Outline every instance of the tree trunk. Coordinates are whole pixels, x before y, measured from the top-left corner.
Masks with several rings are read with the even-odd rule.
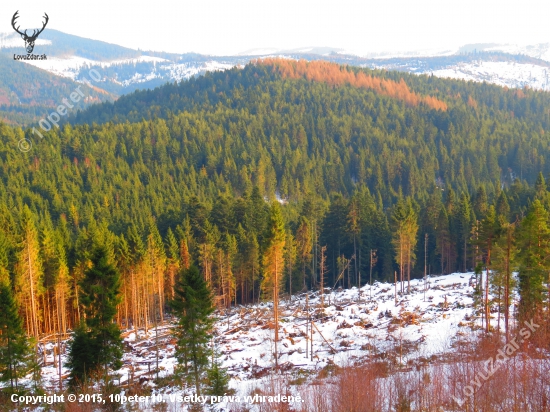
[[[508,344],[509,334],[509,296],[510,274],[510,265],[511,241],[511,237],[510,228],[508,228],[507,235],[507,240],[506,263],[505,285],[504,294],[504,303],[505,309],[504,307],[505,327],[506,341]]]
[[[273,297],[274,313],[274,328],[275,332],[274,343],[275,365],[275,370],[278,371],[278,353],[277,349],[278,335],[278,262],[277,256],[275,256],[274,291]]]
[[[491,246],[489,243],[489,247],[487,250],[487,279],[485,279],[485,332],[489,333],[490,326],[489,299],[489,268],[491,264]]]

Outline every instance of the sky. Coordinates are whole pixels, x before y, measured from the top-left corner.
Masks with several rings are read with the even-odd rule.
[[[337,1],[311,0],[193,0],[169,1],[161,0],[137,1],[91,0],[80,2],[21,0],[2,0],[0,7],[0,32],[12,32],[11,17],[19,9],[21,29],[39,27],[44,12],[48,13],[50,20],[47,27],[83,37],[109,42],[136,49],[181,53],[190,52],[219,55],[232,55],[256,49],[274,48],[283,50],[310,47],[331,47],[361,55],[386,52],[402,52],[424,50],[451,50],[465,44],[478,43],[507,43],[524,45],[550,42],[549,2],[536,0],[515,1],[499,0],[375,0],[341,0]]]

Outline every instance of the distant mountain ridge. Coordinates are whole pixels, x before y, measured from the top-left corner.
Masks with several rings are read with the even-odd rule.
[[[54,30],[46,30],[37,43],[37,48],[49,56],[48,61],[33,61],[28,63],[57,75],[78,81],[82,79],[83,71],[93,67],[103,72],[105,79],[104,88],[114,94],[121,95],[140,89],[153,88],[167,82],[179,81],[203,74],[207,71],[222,70],[247,63],[254,58],[272,56],[311,60],[320,59],[363,67],[405,71],[420,74],[433,74],[439,77],[447,77],[478,81],[485,81],[503,86],[519,88],[528,87],[535,89],[549,90],[548,71],[550,64],[550,43],[525,46],[492,44],[468,44],[456,49],[403,52],[371,53],[362,57],[340,48],[320,47],[305,47],[288,50],[272,48],[252,49],[234,56],[211,56],[194,53],[179,54],[160,52],[135,50],[112,44],[71,35]],[[15,32],[0,36],[0,53],[24,53],[23,43]]]
[[[52,29],[47,29],[41,34],[36,43],[35,55],[44,53],[51,57],[62,58],[73,55],[88,59],[105,61],[119,59],[140,57],[141,52],[118,45],[68,34]],[[0,48],[2,52],[21,54],[26,53],[23,42],[17,33],[14,32],[6,34],[0,34]]]
[[[37,41],[35,53],[45,53],[49,59],[40,61],[17,62],[20,67],[34,66],[32,73],[43,70],[77,84],[83,82],[89,70],[94,68],[102,75],[102,81],[96,86],[106,91],[97,95],[99,100],[111,100],[139,89],[153,89],[168,82],[177,82],[201,75],[209,71],[227,70],[233,67],[244,66],[253,59],[273,56],[293,59],[320,60],[374,69],[395,70],[417,74],[427,74],[464,80],[491,83],[510,88],[529,88],[550,91],[550,43],[526,46],[487,44],[468,44],[456,49],[395,53],[373,53],[362,57],[338,48],[322,47],[304,47],[290,50],[272,49],[255,49],[233,56],[211,56],[194,53],[179,54],[150,51],[135,50],[117,45],[76,36],[48,28]],[[0,105],[9,105],[11,113],[15,110],[21,113],[29,109],[24,105],[53,107],[53,102],[39,99],[28,103],[18,101],[8,92],[9,84],[0,88]],[[24,44],[16,32],[0,35],[0,54],[10,59],[12,55],[25,53]],[[26,116],[17,120],[4,113],[4,117],[13,123],[22,124],[36,116]],[[18,104],[22,105],[18,110],[14,107]],[[17,84],[18,79],[9,77]],[[52,80],[53,85],[60,80]]]
[[[26,125],[35,123],[49,114],[79,86],[85,98],[75,105],[74,110],[82,109],[91,104],[115,99],[116,96],[97,87],[90,88],[85,84],[78,83],[70,79],[54,75],[46,71],[27,65],[20,61],[15,61],[8,56],[0,53],[0,94],[0,121],[16,125]]]

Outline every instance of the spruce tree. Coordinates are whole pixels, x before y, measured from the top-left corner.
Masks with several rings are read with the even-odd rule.
[[[310,224],[308,220],[305,216],[301,216],[299,219],[298,227],[296,231],[296,236],[297,250],[300,261],[302,268],[301,284],[299,285],[303,290],[307,290],[306,279],[306,264],[308,264],[311,259],[312,243],[312,238]]]
[[[458,243],[460,256],[459,263],[462,267],[462,272],[468,272],[468,267],[467,261],[468,255],[468,244],[470,236],[472,219],[472,211],[469,198],[465,193],[462,193],[459,204],[457,220],[459,241]]]
[[[486,192],[484,187],[480,186],[477,191],[474,198],[474,202],[473,209],[474,207],[474,212],[478,220],[484,219],[486,214],[488,210],[488,200]]]
[[[93,377],[103,371],[104,376],[107,380],[109,369],[119,369],[122,365],[121,359],[123,354],[122,341],[119,327],[113,322],[119,301],[120,275],[118,271],[111,263],[108,258],[108,253],[106,247],[98,246],[93,250],[91,260],[91,267],[87,270],[80,285],[81,293],[81,302],[87,318],[76,329],[70,349],[68,366],[70,370],[70,385],[74,387],[77,383],[83,383],[89,378]]]
[[[174,313],[179,319],[174,331],[177,342],[176,357],[179,363],[186,367],[187,362],[191,363],[192,373],[197,395],[200,396],[200,384],[209,361],[209,343],[212,336],[211,332],[214,320],[211,316],[214,310],[212,294],[210,288],[195,266],[192,266],[188,269],[183,269],[180,273],[180,278],[175,290],[175,299],[170,303]]]
[[[230,379],[226,369],[222,368],[219,362],[213,358],[212,363],[210,368],[207,372],[208,394],[216,396],[222,396],[225,394],[229,393],[229,388],[228,386]]]
[[[536,180],[534,190],[535,188],[535,195],[536,199],[543,201],[547,194],[546,185],[545,179],[544,178],[542,172],[539,172],[539,173]]]
[[[10,382],[10,387],[12,391],[18,387],[18,378],[25,375],[28,368],[28,362],[30,353],[20,316],[10,286],[3,282],[0,286],[0,382]]]
[[[543,308],[545,289],[544,283],[548,281],[548,271],[550,267],[547,257],[550,253],[550,229],[548,226],[549,216],[548,212],[537,198],[533,203],[528,214],[522,221],[518,235],[518,244],[520,252],[519,257],[520,262],[519,269],[519,292],[520,296],[519,309],[519,314],[520,321],[540,318]]]

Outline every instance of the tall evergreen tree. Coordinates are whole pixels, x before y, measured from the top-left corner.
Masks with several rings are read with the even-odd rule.
[[[307,290],[306,277],[306,267],[311,259],[312,244],[312,240],[310,224],[308,220],[305,216],[301,216],[299,220],[298,227],[296,231],[296,240],[298,257],[299,257],[302,269],[301,282],[301,286],[303,290]]]
[[[174,330],[175,337],[177,341],[176,355],[178,362],[187,369],[187,363],[191,363],[192,373],[192,378],[195,384],[196,394],[200,396],[201,390],[201,383],[205,370],[209,363],[210,350],[208,345],[212,336],[212,327],[214,320],[211,316],[214,310],[212,293],[208,284],[195,266],[191,266],[187,269],[183,269],[179,274],[179,280],[176,286],[175,299],[169,303],[178,319],[178,323]]]
[[[497,222],[495,209],[493,205],[490,205],[484,219],[482,220],[481,225],[479,239],[480,248],[483,252],[485,259],[485,269],[486,271],[484,293],[484,311],[486,332],[489,332],[490,328],[490,313],[489,300],[490,278],[490,273],[492,266],[492,256],[494,244],[497,236],[499,228]]]
[[[480,220],[484,219],[489,207],[487,195],[484,186],[480,186],[477,190],[475,195],[473,208],[477,219]]]
[[[123,351],[122,342],[119,326],[113,323],[119,301],[120,275],[117,269],[109,262],[108,253],[105,247],[97,246],[92,252],[91,261],[91,267],[85,271],[84,278],[80,284],[81,292],[81,302],[86,315],[85,319],[76,330],[70,348],[68,366],[70,370],[70,383],[73,387],[80,383],[86,383],[87,379],[93,378],[103,372],[104,380],[108,378],[108,369],[119,369],[122,365],[121,359]]]
[[[15,285],[19,301],[25,307],[25,316],[27,333],[31,336],[38,338],[41,332],[39,298],[43,292],[43,269],[40,254],[38,233],[34,221],[33,215],[29,208],[25,205],[23,211],[22,224],[23,240],[17,266],[18,268]]]
[[[515,280],[511,273],[517,271],[516,259],[517,255],[517,251],[514,239],[514,235],[515,225],[504,221],[503,223],[499,223],[501,236],[497,239],[493,247],[492,270],[492,277],[491,282],[493,289],[494,300],[498,305],[498,330],[500,330],[500,321],[501,313],[504,312],[504,320],[506,337],[508,340],[509,334],[509,317],[511,298],[511,293],[514,289],[515,285]]]
[[[521,223],[518,235],[518,244],[520,251],[519,278],[519,292],[520,296],[519,313],[520,320],[540,319],[542,312],[545,292],[544,283],[548,281],[548,273],[550,266],[548,259],[550,252],[550,228],[548,227],[549,213],[537,198],[533,203],[527,215]]]
[[[545,180],[541,171],[539,173],[536,180],[534,190],[535,188],[535,197],[540,200],[543,201],[547,195],[546,184]]]
[[[360,220],[359,199],[357,194],[352,197],[352,198],[349,204],[349,209],[347,219],[348,228],[349,233],[353,240],[354,271],[355,282],[359,288],[360,286],[359,272],[358,261],[359,257],[357,251],[357,247],[358,239],[361,229]]]
[[[400,267],[401,292],[404,292],[403,285],[405,278],[408,280],[407,293],[410,293],[410,283],[411,267],[415,258],[415,249],[417,241],[417,234],[418,230],[417,215],[410,198],[407,200],[400,198],[392,211],[392,220],[394,232],[394,237],[392,241],[395,249],[396,259]]]
[[[23,328],[22,321],[19,315],[17,305],[11,291],[10,285],[4,282],[0,282],[0,382],[10,382],[10,387],[12,391],[18,387],[18,379],[25,375],[28,368],[29,354],[29,349]]]
[[[462,272],[466,272],[468,269],[467,259],[468,257],[468,244],[470,237],[471,227],[473,214],[471,208],[469,198],[464,192],[460,198],[458,213],[458,225],[459,237],[458,242],[460,250],[459,257],[459,264],[462,268]]]
[[[274,202],[271,208],[271,213],[268,226],[268,231],[266,237],[266,245],[262,261],[263,263],[263,272],[262,289],[264,296],[273,300],[274,323],[275,337],[274,342],[275,354],[275,365],[278,369],[278,355],[277,351],[278,339],[278,312],[279,294],[283,284],[284,257],[285,237],[285,229],[280,207],[278,202]]]
[[[509,205],[507,196],[505,190],[501,191],[497,200],[496,207],[496,211],[498,219],[503,222],[507,222],[510,218],[510,205]]]

